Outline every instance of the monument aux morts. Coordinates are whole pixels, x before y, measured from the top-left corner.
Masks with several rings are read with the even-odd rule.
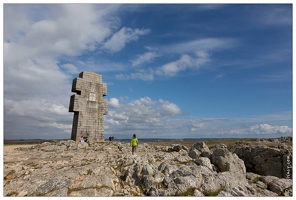
[[[87,136],[89,141],[95,142],[98,141],[104,141],[104,117],[108,112],[108,101],[102,97],[107,95],[107,84],[102,82],[102,76],[93,72],[81,72],[77,78],[73,79],[72,88],[71,92],[76,92],[77,94],[71,96],[69,108],[69,112],[74,112],[72,128],[71,139],[79,142],[81,136]]]

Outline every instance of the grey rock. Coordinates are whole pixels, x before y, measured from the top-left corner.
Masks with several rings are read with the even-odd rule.
[[[79,142],[77,146],[78,149],[85,149],[90,145],[86,142]]]
[[[55,197],[64,197],[68,196],[68,189],[66,186],[65,188],[61,188],[56,190],[54,190],[44,195],[44,196]]]
[[[196,142],[189,150],[188,154],[191,158],[195,159],[200,156],[211,158],[211,154],[212,154],[208,147],[204,142],[200,141]]]
[[[36,145],[32,148],[21,148],[11,153],[5,152],[4,157],[3,173],[4,177],[3,196],[55,196],[59,197],[68,196],[176,196],[184,195],[197,196],[276,196],[280,195],[287,196],[292,196],[292,179],[285,179],[274,176],[265,176],[251,172],[245,173],[242,160],[222,146],[211,153],[201,141],[188,151],[181,146],[178,151],[166,152],[149,145],[144,145],[138,149],[137,155],[131,155],[129,144],[121,144],[125,147],[121,153],[115,143],[95,143],[91,144],[66,141]],[[190,153],[198,152],[198,156],[193,159]],[[204,156],[206,152],[210,153],[210,157]]]
[[[285,192],[286,191],[292,188],[292,180],[282,179],[275,179],[275,180],[267,184],[268,188],[268,189],[280,195],[284,194]]]
[[[62,151],[66,150],[67,147],[64,145],[59,146],[53,145],[46,145],[42,147],[41,146],[40,150],[46,152],[51,152]]]
[[[187,155],[180,155],[174,158],[174,162],[175,161],[179,163],[184,163],[184,164],[192,161],[192,158],[190,157],[186,154]]]
[[[267,185],[274,181],[280,179],[278,177],[272,176],[261,176],[260,179],[263,183],[267,184]]]
[[[214,170],[213,169],[210,159],[206,157],[199,157],[193,161],[199,166],[204,166],[210,169],[210,170]]]
[[[220,193],[216,196],[251,196],[253,195],[247,194],[246,195],[246,191],[243,191],[245,190],[241,187],[235,187],[228,190],[226,190],[219,192]]]
[[[168,148],[168,152],[178,152],[182,150],[188,151],[187,147],[184,146],[179,144],[172,144],[171,147]]]
[[[290,152],[288,151],[284,151],[281,149],[273,148],[265,146],[260,146],[252,147],[248,145],[241,145],[236,148],[234,152],[235,153],[243,160],[246,166],[246,170],[249,172],[253,172],[257,174],[266,176],[270,175],[271,176],[275,176],[281,178],[286,178],[286,176],[288,169],[287,163],[288,163],[287,158],[289,158]]]
[[[255,183],[257,188],[263,189],[267,189],[267,185],[262,182],[263,181],[259,181]]]
[[[171,174],[173,171],[177,170],[178,167],[176,165],[172,165],[166,162],[164,162],[160,164],[158,168],[159,171],[167,175]]]
[[[257,174],[251,172],[247,172],[246,174],[246,178],[251,181],[256,180],[254,179],[258,179],[258,181],[261,176]]]
[[[200,157],[201,153],[202,154],[199,150],[195,149],[190,149],[188,155],[193,159],[198,159],[196,158]]]
[[[151,176],[154,174],[154,171],[152,167],[148,164],[148,165],[143,166],[142,173],[142,175],[146,175]]]
[[[212,163],[217,166],[220,172],[228,171],[239,174],[244,175],[246,174],[246,169],[243,160],[239,159],[237,155],[236,154],[232,154],[228,149],[222,148],[218,148],[214,150],[212,156]]]
[[[194,191],[194,196],[202,197],[205,196],[202,192],[196,189]]]
[[[202,141],[198,141],[190,148],[192,149],[196,149],[200,151],[208,146]]]

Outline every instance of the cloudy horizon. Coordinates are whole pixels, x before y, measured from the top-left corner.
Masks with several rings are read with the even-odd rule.
[[[3,27],[4,38],[3,51],[4,64],[3,77],[4,139],[70,139],[73,114],[68,112],[72,81],[83,71],[91,71],[102,75],[103,82],[107,84],[108,115],[104,116],[105,128],[105,138],[112,136],[123,139],[130,138],[134,133],[140,138],[226,138],[271,137],[292,136],[292,4],[182,4],[178,5],[170,4],[163,5],[151,4],[4,4]]]

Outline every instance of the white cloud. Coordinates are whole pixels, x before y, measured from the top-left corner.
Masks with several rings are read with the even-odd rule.
[[[116,98],[110,98],[110,101],[108,102],[108,106],[112,108],[119,108],[120,107],[119,100]]]
[[[214,127],[215,132],[219,135],[221,135],[227,137],[243,137],[241,136],[247,137],[249,136],[254,137],[272,137],[287,136],[291,136],[292,132],[292,128],[290,128],[287,126],[275,126],[268,124],[256,124],[251,126],[243,125],[233,125],[235,124],[225,126],[226,124],[223,126],[218,126]]]
[[[82,4],[78,5],[72,4],[62,4],[59,6],[48,7],[54,9],[47,13],[49,15],[48,19],[44,19],[39,21],[33,22],[27,32],[26,32],[22,42],[24,45],[32,47],[32,53],[41,55],[45,54],[68,55],[72,56],[77,55],[84,50],[93,50],[95,44],[101,42],[112,33],[107,22],[103,20],[96,9],[89,4]],[[98,11],[104,12],[102,8]],[[76,15],[79,11],[80,15]]]
[[[180,55],[180,58],[177,60],[169,62],[155,69],[151,69],[146,70],[140,69],[135,72],[131,72],[130,74],[120,74],[116,75],[116,78],[122,80],[138,79],[143,80],[154,80],[154,75],[163,76],[175,76],[184,71],[191,69],[195,70],[200,68],[206,63],[211,61],[209,52],[216,51],[233,48],[239,45],[239,43],[236,39],[230,38],[206,38],[202,39],[179,43],[171,45],[160,46],[157,50],[161,53],[156,54],[156,52],[150,51],[144,54],[140,55],[135,59],[131,61],[133,66],[138,66],[144,63],[152,62],[156,57],[164,56],[173,54]],[[146,47],[149,51],[154,49],[150,47]]]
[[[79,5],[71,4],[64,4],[40,7],[44,8],[47,13],[34,13],[37,15],[26,15],[31,9],[36,8],[32,5],[20,6],[15,7],[19,9],[13,10],[14,5],[8,4],[4,6],[6,14],[4,20],[4,30],[6,30],[4,45],[4,87],[5,97],[9,99],[14,98],[26,99],[32,96],[38,96],[42,98],[49,96],[58,97],[60,92],[66,94],[70,87],[70,77],[59,68],[57,59],[63,55],[76,55],[85,50],[92,50],[95,44],[102,41],[111,34],[111,30],[108,26],[108,22],[103,18],[107,13],[107,8],[94,7],[88,4]],[[65,64],[64,66],[70,74],[78,71],[73,65]],[[10,24],[17,20],[26,20],[22,24],[12,28]],[[46,18],[40,20],[39,15],[44,15]],[[80,12],[78,17],[77,8]]]
[[[270,5],[267,9],[255,9],[256,13],[256,21],[260,22],[266,25],[276,26],[281,25],[292,25],[292,19],[291,14],[292,16],[292,12],[291,8],[285,7],[274,6]]]
[[[151,69],[141,69],[136,72],[135,72],[128,74],[118,74],[114,77],[117,79],[122,80],[140,80],[149,81],[154,80],[154,71]]]
[[[142,104],[146,106],[152,106],[156,103],[152,101],[151,98],[147,97],[143,97],[145,98],[140,98],[140,99],[133,102],[140,102],[138,103],[139,105]]]
[[[138,66],[142,64],[143,63],[148,63],[153,61],[154,59],[155,58],[159,56],[155,53],[157,52],[147,52],[147,53],[137,56],[138,57],[130,62],[132,62],[132,66]]]
[[[249,131],[252,133],[259,134],[273,134],[277,135],[292,134],[292,129],[287,126],[274,126],[267,124],[261,124],[259,125],[251,126]]]
[[[103,48],[108,50],[112,52],[117,52],[123,49],[128,42],[138,40],[139,36],[148,34],[151,31],[148,29],[134,29],[123,27],[123,28],[119,30],[119,31],[112,35],[112,37],[105,43]]]
[[[209,61],[209,56],[207,53],[203,52],[197,52],[195,55],[195,57],[192,57],[188,55],[182,55],[180,59],[176,61],[168,63],[160,67],[159,68],[156,72],[157,75],[160,75],[173,76],[177,75],[179,72],[184,71],[189,68],[192,68],[197,69],[203,65],[201,64],[203,64]]]
[[[204,39],[196,40],[176,44],[163,46],[159,48],[162,55],[179,54],[181,55],[179,59],[168,63],[161,66],[155,69],[149,69],[149,71],[141,69],[136,72],[133,72],[129,74],[120,74],[116,76],[117,79],[126,80],[133,79],[150,80],[154,80],[154,75],[163,76],[176,76],[181,72],[190,69],[198,69],[206,63],[210,61],[210,56],[209,51],[218,51],[224,49],[232,48],[238,45],[238,41],[234,39],[228,38],[224,38],[220,39],[216,38],[208,38]],[[152,62],[154,58],[161,56],[153,52],[148,52],[141,55],[132,61],[132,65],[137,66],[143,63],[148,62]]]
[[[22,32],[27,32],[30,27],[30,23],[31,23],[29,18],[26,14],[26,11],[23,6],[16,4],[13,6],[9,6],[11,5],[7,4],[3,6],[4,15],[4,39],[5,41],[9,40],[11,42],[15,42],[19,40],[23,37]],[[9,21],[5,20],[5,19],[9,19]]]
[[[125,121],[125,122],[129,119],[128,115],[127,117],[124,112],[122,113],[113,113],[115,114],[111,113],[113,114],[113,119],[120,121]]]
[[[71,128],[72,126],[73,114],[68,112],[68,108],[65,107],[58,102],[54,103],[54,101],[37,98],[33,99],[23,100],[18,101],[6,99],[4,99],[4,111],[5,115],[4,120],[4,137],[7,139],[40,139],[38,138],[47,139],[65,139],[70,138]]]
[[[175,104],[171,103],[167,101],[165,101],[161,99],[160,98],[159,103],[161,103],[160,110],[161,115],[166,116],[174,116],[181,115],[182,113],[181,109]]]
[[[120,109],[110,110],[105,119],[106,130],[106,134],[122,134],[127,133],[131,130],[136,131],[142,130],[144,132],[149,131],[149,132],[154,130],[157,131],[167,128],[168,123],[172,123],[167,121],[166,117],[172,117],[183,114],[181,110],[177,105],[167,101],[161,99],[157,100],[153,100],[149,97],[145,97],[133,101],[129,103],[125,104],[121,104]]]
[[[4,99],[5,108],[5,112],[8,114],[16,116],[21,116],[28,117],[41,121],[51,121],[67,119],[68,122],[70,119],[71,114],[68,112],[68,108],[67,108],[62,105],[49,100],[42,99],[38,98],[31,98],[33,99],[23,100],[17,101],[9,99]]]
[[[105,126],[106,124],[105,134],[112,135],[116,135],[116,137],[126,137],[135,132],[140,138],[184,138],[188,137],[195,138],[209,138],[220,137],[224,138],[247,137],[265,137],[288,136],[292,134],[292,129],[287,126],[274,126],[267,124],[257,124],[255,123],[263,119],[260,117],[249,120],[245,119],[217,118],[204,118],[192,117],[179,119],[178,116],[183,115],[183,112],[177,104],[161,99],[157,100],[153,100],[149,97],[143,97],[128,103],[122,103],[119,109],[111,110],[105,119]],[[274,118],[267,117],[266,120],[274,121]],[[241,122],[244,121],[246,120],[245,124]],[[250,126],[249,124],[254,124]]]
[[[25,59],[26,58],[10,63],[5,62],[4,69],[4,92],[5,98],[10,99],[25,99],[34,97],[38,96],[40,98],[47,98],[48,95],[55,99],[59,99],[61,94],[70,94],[70,89],[69,76],[62,72],[57,65],[57,61],[47,58],[43,58]],[[9,52],[9,56],[13,56],[13,52]]]
[[[201,52],[218,51],[225,49],[233,48],[239,45],[239,43],[236,39],[230,38],[203,38],[205,39],[194,40],[186,42],[178,43],[172,45],[168,45],[160,47],[161,52],[164,52],[168,54],[182,54],[203,51]]]
[[[55,123],[42,123],[39,125],[46,127],[53,127],[58,129],[62,129],[66,131],[64,132],[70,133],[68,132],[72,130],[72,125],[67,125],[59,123],[53,122]]]
[[[182,71],[184,71],[188,69],[198,69],[204,64],[210,61],[208,53],[201,51],[195,53],[193,57],[186,54],[182,55],[179,60],[171,62],[159,67],[156,69],[140,69],[136,71],[138,72],[133,72],[129,74],[120,74],[116,75],[116,78],[122,80],[139,80],[137,79],[144,80],[154,80],[154,75],[163,76],[175,76]]]
[[[78,68],[76,66],[72,64],[67,63],[67,64],[62,65],[62,68],[66,69],[68,72],[68,73],[73,74],[78,74],[79,72]]]

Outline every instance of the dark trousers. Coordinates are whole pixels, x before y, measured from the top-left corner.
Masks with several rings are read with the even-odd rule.
[[[136,153],[136,150],[137,146],[132,146],[132,154]]]

